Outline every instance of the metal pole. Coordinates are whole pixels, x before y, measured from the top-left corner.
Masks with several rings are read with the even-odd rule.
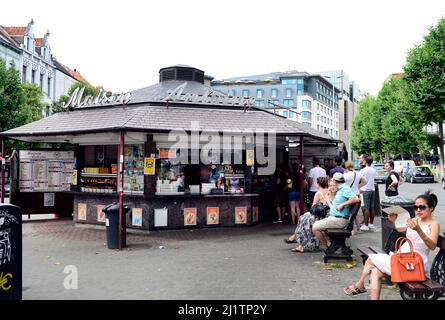
[[[1,166],[1,170],[2,168],[1,175],[1,203],[4,203],[5,185],[5,171],[6,167],[5,162],[6,161],[5,156],[5,142],[3,137],[2,139],[2,147]]]
[[[118,244],[119,250],[121,250],[123,246],[122,232],[123,222],[123,205],[124,183],[124,137],[125,133],[123,131],[121,132],[120,133],[120,137],[119,160],[119,178],[120,183],[118,187],[119,191],[119,226],[118,233],[119,239]]]
[[[300,205],[299,203],[300,209],[300,215],[304,214],[304,138],[302,135],[300,138]]]

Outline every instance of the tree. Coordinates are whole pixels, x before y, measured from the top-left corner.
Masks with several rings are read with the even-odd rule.
[[[352,129],[351,140],[352,148],[359,153],[371,154],[374,158],[380,157],[383,149],[383,141],[381,133],[381,118],[382,114],[380,111],[380,106],[377,98],[373,96],[369,96],[361,101],[358,115],[354,118]]]
[[[5,60],[0,59],[0,132],[11,129],[17,126],[19,122],[17,116],[25,100],[25,95],[21,83],[19,71],[12,67],[7,68]]]
[[[424,38],[422,43],[409,51],[404,69],[404,75],[402,78],[406,84],[404,92],[409,102],[411,117],[425,126],[435,123],[439,126],[439,139],[438,144],[441,162],[442,176],[444,173],[444,141],[443,124],[445,121],[445,18],[441,18],[435,27],[430,27],[429,32]]]

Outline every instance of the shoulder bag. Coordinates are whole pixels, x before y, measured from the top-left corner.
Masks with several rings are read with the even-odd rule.
[[[395,248],[395,253],[391,257],[391,281],[395,283],[406,282],[418,282],[425,281],[426,277],[424,263],[422,256],[418,253],[413,251],[413,246],[411,241],[407,238],[400,238],[396,241]],[[398,252],[405,240],[408,242],[410,247],[410,251],[406,253]]]

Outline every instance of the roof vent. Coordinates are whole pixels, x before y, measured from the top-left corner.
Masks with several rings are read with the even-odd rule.
[[[169,67],[160,69],[159,73],[160,75],[160,82],[168,81],[170,80],[174,80],[195,81],[204,84],[204,71],[191,67],[183,65],[177,65]]]

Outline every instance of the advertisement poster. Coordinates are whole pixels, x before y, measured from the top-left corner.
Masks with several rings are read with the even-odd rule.
[[[132,211],[132,224],[133,226],[137,226],[142,227],[142,208],[133,208]]]
[[[144,158],[144,175],[155,175],[155,158]]]
[[[254,223],[259,221],[259,210],[258,206],[254,206],[252,209],[252,222],[254,222]]]
[[[78,206],[78,220],[81,220],[86,221],[87,219],[87,204],[85,203],[79,203]]]
[[[254,156],[255,152],[254,154],[254,149],[247,149],[246,152],[246,165],[249,166],[253,166],[254,164],[254,158],[255,160]]]
[[[197,223],[197,208],[184,208],[184,225],[187,226],[195,226]]]
[[[219,224],[219,207],[207,207],[207,224],[210,225],[214,225]]]
[[[105,213],[101,210],[106,206],[104,205],[97,205],[97,221],[99,222],[103,222],[104,224],[105,220]]]
[[[55,203],[55,194],[53,193],[44,193],[44,207],[54,207]]]
[[[236,207],[235,210],[235,224],[246,224],[247,222],[247,207]]]

